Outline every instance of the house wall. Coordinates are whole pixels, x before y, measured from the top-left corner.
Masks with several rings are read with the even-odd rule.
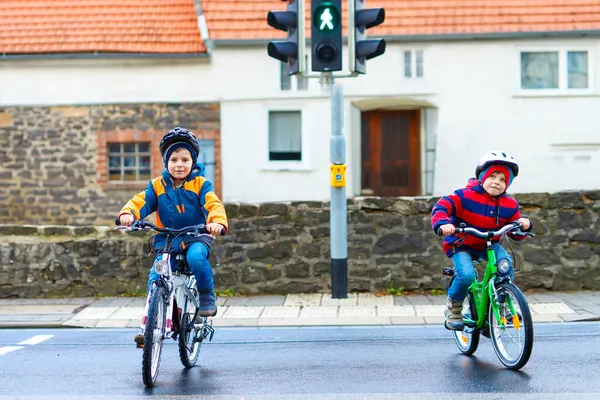
[[[361,110],[377,108],[426,108],[437,112],[435,125],[429,128],[435,139],[435,170],[432,195],[442,195],[462,185],[471,176],[479,156],[489,149],[502,148],[510,151],[520,160],[522,172],[509,191],[514,192],[548,192],[577,189],[587,190],[600,188],[600,182],[593,174],[600,171],[600,132],[596,129],[600,124],[600,102],[597,89],[600,40],[595,38],[553,39],[511,41],[507,40],[389,43],[386,54],[368,62],[366,75],[355,78],[337,80],[345,90],[345,133],[347,141],[348,196],[360,195],[359,126]],[[0,63],[0,105],[102,104],[123,103],[220,101],[223,168],[223,199],[229,201],[323,200],[329,197],[329,137],[330,123],[329,100],[316,79],[310,79],[308,91],[281,91],[279,86],[280,64],[266,55],[266,46],[240,48],[219,47],[218,42],[210,61],[194,59],[127,60],[10,61]],[[525,94],[519,91],[520,50],[563,50],[584,48],[589,51],[591,90],[584,93]],[[298,163],[268,162],[268,110],[302,110],[303,142],[303,161]],[[424,52],[424,77],[403,78],[403,50],[421,48]]]

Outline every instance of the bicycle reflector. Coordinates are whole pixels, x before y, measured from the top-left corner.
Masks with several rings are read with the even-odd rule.
[[[497,265],[497,268],[500,274],[506,274],[509,270],[510,266],[510,262],[506,259],[504,258],[500,260]]]
[[[159,261],[155,262],[154,267],[155,272],[159,274],[160,275],[167,275],[169,266],[167,262],[163,260],[157,260]]]

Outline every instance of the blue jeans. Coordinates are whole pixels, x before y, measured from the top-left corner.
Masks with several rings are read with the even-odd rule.
[[[208,260],[209,254],[209,250],[205,244],[198,242],[189,245],[186,254],[186,259],[190,269],[196,278],[197,288],[200,290],[208,289],[212,290],[214,285],[213,278],[213,270]],[[153,268],[151,268],[148,283],[148,293],[150,290],[151,282],[159,278],[159,274],[155,272]],[[171,268],[173,269],[176,264],[175,255],[171,259]]]
[[[455,277],[451,285],[448,289],[448,297],[455,301],[462,302],[466,297],[469,287],[476,278],[474,265],[473,264],[473,259],[482,259],[487,261],[487,255],[486,250],[469,252],[463,251],[455,253],[452,257],[454,265]],[[509,275],[512,280],[514,270],[513,261],[508,253],[498,242],[492,245],[498,263],[502,259],[507,259],[510,264],[509,271],[503,275],[499,273],[499,277]]]

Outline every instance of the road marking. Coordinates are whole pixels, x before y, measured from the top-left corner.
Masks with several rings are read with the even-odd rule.
[[[23,348],[27,345],[35,345],[40,343],[53,337],[55,335],[37,335],[23,341],[17,344],[20,346],[8,346],[0,347],[0,355],[3,355],[13,351],[18,350]]]
[[[33,345],[38,344],[53,337],[55,335],[36,335],[36,336],[21,342],[17,344],[20,345]]]
[[[3,355],[12,351],[18,350],[23,348],[23,346],[7,346],[3,347],[0,347],[0,355]]]

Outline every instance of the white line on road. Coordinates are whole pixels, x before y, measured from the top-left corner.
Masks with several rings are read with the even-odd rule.
[[[25,345],[35,345],[40,343],[53,337],[55,335],[36,335],[17,344],[20,346],[8,346],[0,347],[0,356],[10,352],[21,349],[25,347]]]
[[[55,335],[37,335],[35,336],[19,343],[17,344],[22,345],[33,345],[38,344],[53,337]]]
[[[18,350],[23,348],[23,346],[7,346],[3,347],[0,347],[0,355],[3,355],[12,351]]]

